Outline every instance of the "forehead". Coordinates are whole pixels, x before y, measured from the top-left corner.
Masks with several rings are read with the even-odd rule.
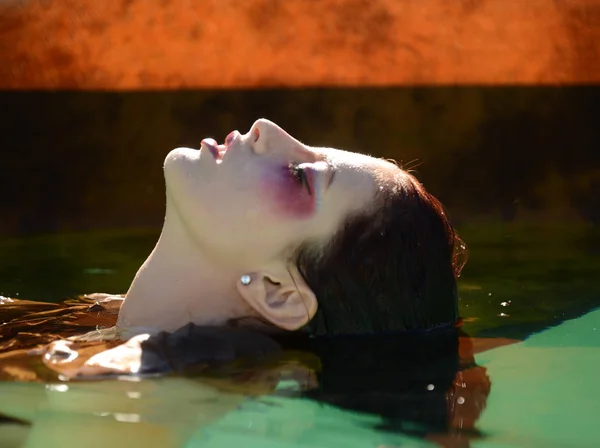
[[[333,168],[335,178],[327,195],[324,205],[327,209],[329,214],[342,218],[355,211],[369,209],[376,206],[376,199],[379,193],[386,189],[390,184],[394,184],[397,177],[394,173],[401,173],[400,169],[394,164],[385,160],[362,154],[331,148],[314,148],[313,150],[326,159]],[[336,218],[335,226],[340,225]]]
[[[362,174],[365,179],[370,179],[374,184],[378,185],[391,179],[397,174],[401,172],[400,168],[394,163],[387,160],[366,155],[333,148],[313,148],[330,162],[335,169],[346,171],[351,171],[358,174]]]

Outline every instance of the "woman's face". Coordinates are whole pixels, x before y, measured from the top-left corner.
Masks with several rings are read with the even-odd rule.
[[[222,260],[238,263],[242,269],[259,260],[266,261],[287,255],[285,251],[308,239],[327,241],[350,213],[368,207],[379,187],[399,169],[391,163],[364,155],[327,148],[314,148],[301,143],[275,124],[260,118],[245,135],[234,131],[227,136],[225,143],[220,145],[212,139],[203,139],[200,151],[182,147],[171,151],[164,162],[168,200],[178,213],[193,238],[202,248]]]

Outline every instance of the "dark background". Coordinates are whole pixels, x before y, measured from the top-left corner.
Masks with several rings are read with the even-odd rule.
[[[270,118],[305,143],[360,151],[395,160],[411,170],[447,207],[456,224],[487,222],[574,222],[596,226],[600,220],[600,86],[541,87],[460,87],[414,87],[156,91],[148,92],[0,91],[0,134],[2,138],[0,165],[1,237],[89,229],[140,227],[159,227],[163,220],[164,202],[163,160],[169,150],[180,145],[198,147],[201,139],[210,135],[221,142],[233,128],[246,133],[255,118]]]

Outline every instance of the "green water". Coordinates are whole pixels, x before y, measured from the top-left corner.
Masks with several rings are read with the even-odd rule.
[[[465,330],[470,336],[524,340],[518,343],[477,353],[474,361],[487,371],[492,387],[476,421],[477,436],[437,440],[372,429],[380,417],[356,413],[295,396],[283,383],[271,394],[251,399],[237,393],[224,394],[205,384],[186,378],[157,378],[138,382],[116,381],[70,384],[59,388],[27,383],[0,383],[0,411],[34,423],[31,427],[13,424],[0,425],[0,447],[20,446],[27,437],[27,447],[80,446],[153,446],[166,446],[199,447],[411,447],[423,446],[476,447],[600,447],[600,385],[600,285],[600,234],[596,228],[575,226],[532,226],[484,225],[459,228],[461,235],[469,245],[470,259],[460,280],[461,312],[466,321]],[[0,243],[0,295],[36,300],[58,301],[83,292],[124,292],[140,263],[153,247],[157,231],[132,231],[42,237],[25,240],[8,240]]]
[[[76,295],[97,291],[117,293],[126,291],[136,271],[153,248],[160,232],[156,230],[131,230],[129,231],[110,231],[42,236],[24,239],[10,239],[0,242],[0,295],[32,300],[57,302]]]
[[[530,332],[581,314],[600,305],[600,232],[597,228],[582,226],[489,225],[463,226],[458,231],[469,246],[469,259],[459,283],[462,316],[467,320],[466,328],[471,336],[480,334],[522,338]],[[152,249],[160,232],[156,230],[129,230],[43,236],[25,239],[10,239],[0,242],[0,295],[25,299],[57,302],[79,294],[94,292],[124,293],[138,268]]]

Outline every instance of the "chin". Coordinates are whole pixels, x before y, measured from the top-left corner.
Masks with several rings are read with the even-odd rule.
[[[167,189],[177,191],[181,188],[183,183],[188,183],[195,178],[198,173],[198,164],[200,157],[200,151],[190,148],[180,147],[169,152],[164,161],[164,173]]]
[[[171,170],[171,167],[176,167],[182,165],[188,165],[192,163],[196,163],[200,157],[200,150],[184,147],[180,147],[174,149],[168,153],[165,159],[164,163],[164,167],[165,171]]]

